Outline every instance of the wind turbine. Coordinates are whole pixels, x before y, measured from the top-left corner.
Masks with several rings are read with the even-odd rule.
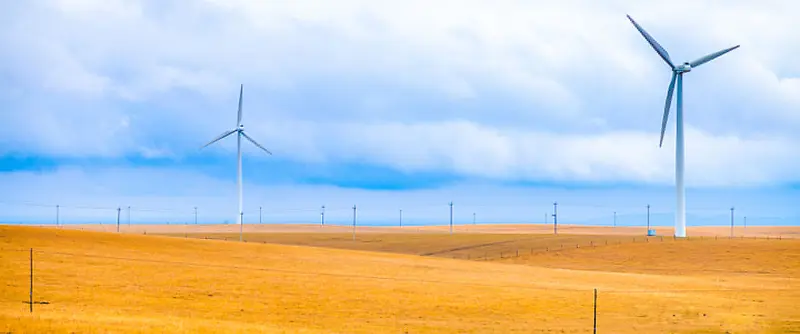
[[[270,155],[273,154],[245,133],[243,124],[242,123],[242,105],[243,83],[240,87],[240,91],[238,105],[238,115],[236,128],[226,131],[202,147],[201,149],[206,147],[232,134],[237,133],[237,160],[238,166],[237,171],[238,203],[238,211],[236,219],[241,226],[242,222],[243,210],[242,179],[242,157],[241,146],[242,136],[253,144]]]
[[[663,143],[664,136],[674,90],[677,82],[676,133],[676,168],[676,190],[677,200],[675,222],[675,237],[686,237],[684,173],[684,154],[683,89],[683,75],[689,72],[694,68],[713,60],[739,47],[738,45],[707,55],[691,62],[686,62],[678,66],[674,65],[667,51],[635,21],[628,15],[627,17],[635,27],[665,62],[670,66],[672,73],[672,77],[668,89],[662,122],[661,133],[661,138],[659,144],[659,148]]]

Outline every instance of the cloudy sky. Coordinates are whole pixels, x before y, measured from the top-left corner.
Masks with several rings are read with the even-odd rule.
[[[663,148],[658,147],[660,121],[671,72],[624,16],[629,13],[667,49],[675,62],[689,61],[739,43],[742,47],[686,75],[684,80],[689,224],[726,223],[731,205],[755,223],[788,222],[800,216],[800,76],[800,30],[793,28],[800,4],[789,1],[466,1],[246,1],[55,0],[51,1],[7,1],[0,4],[0,204],[0,221],[51,220],[53,204],[64,205],[65,217],[75,222],[116,220],[114,208],[132,206],[134,221],[193,219],[193,207],[199,206],[203,222],[233,221],[236,213],[236,147],[234,137],[200,151],[199,147],[235,124],[239,84],[244,84],[244,124],[249,134],[275,154],[269,157],[246,144],[244,152],[245,210],[248,222],[257,219],[259,205],[267,222],[319,220],[319,206],[327,205],[331,221],[348,222],[354,203],[365,221],[392,221],[403,208],[410,222],[446,222],[451,199],[459,222],[478,221],[542,222],[556,200],[563,222],[610,223],[615,210],[623,224],[640,224],[647,203],[661,222],[669,223],[674,206],[674,116],[670,121]]]

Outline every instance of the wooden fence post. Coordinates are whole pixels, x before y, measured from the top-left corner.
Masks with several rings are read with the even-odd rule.
[[[593,312],[594,314],[593,319],[593,334],[596,334],[597,332],[597,289],[594,289],[594,293]]]
[[[31,247],[30,252],[30,286],[29,295],[30,311],[32,314],[33,310],[33,250]]]

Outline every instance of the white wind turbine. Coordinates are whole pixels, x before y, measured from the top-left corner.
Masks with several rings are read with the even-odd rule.
[[[683,128],[684,124],[683,117],[683,75],[689,72],[693,69],[739,47],[738,45],[707,55],[691,62],[686,62],[679,66],[675,66],[666,50],[638,24],[628,15],[627,17],[635,27],[648,42],[651,46],[670,67],[673,73],[667,94],[664,112],[662,120],[661,137],[659,147],[662,145],[666,126],[673,94],[677,80],[676,133],[676,190],[677,200],[675,222],[675,237],[686,237],[684,173],[684,133]]]
[[[242,179],[242,159],[241,142],[243,137],[262,150],[271,155],[273,154],[246,134],[244,131],[244,127],[242,123],[242,104],[243,85],[240,86],[240,92],[238,104],[238,113],[236,129],[226,131],[202,147],[201,149],[206,147],[232,134],[237,133],[237,161],[238,165],[237,172],[238,202],[238,212],[236,220],[240,225],[242,224],[243,208]]]

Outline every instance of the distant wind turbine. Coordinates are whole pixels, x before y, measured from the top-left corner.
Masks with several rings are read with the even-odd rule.
[[[659,55],[670,67],[673,73],[668,89],[662,122],[661,133],[661,137],[659,147],[662,145],[663,141],[674,89],[677,81],[676,134],[676,186],[677,200],[675,222],[675,237],[686,237],[684,173],[684,133],[683,128],[684,124],[683,117],[683,74],[690,72],[691,70],[739,47],[738,45],[707,55],[691,62],[686,62],[676,67],[671,60],[667,51],[635,21],[628,14],[628,18],[635,27]]]
[[[238,104],[238,113],[236,129],[226,131],[202,147],[201,149],[206,147],[232,134],[237,133],[237,161],[238,165],[237,170],[238,204],[238,211],[236,220],[242,225],[243,209],[242,180],[242,161],[241,142],[242,136],[253,144],[270,155],[272,155],[272,153],[254,140],[244,132],[244,127],[242,123],[242,104],[243,84],[240,87],[240,92]]]

